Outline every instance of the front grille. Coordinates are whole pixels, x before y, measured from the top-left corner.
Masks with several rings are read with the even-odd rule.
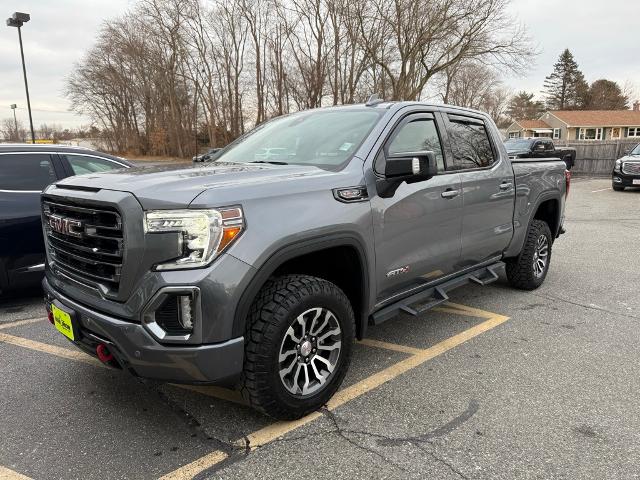
[[[640,175],[640,162],[624,162],[622,165],[622,171],[624,174],[635,175]]]
[[[61,272],[75,280],[87,285],[102,285],[111,290],[117,291],[120,281],[124,252],[124,241],[121,217],[117,210],[112,207],[93,205],[79,205],[65,201],[55,201],[44,199],[43,206],[44,222],[49,252],[55,265]]]

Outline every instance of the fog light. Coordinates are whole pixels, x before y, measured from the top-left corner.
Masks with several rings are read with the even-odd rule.
[[[619,177],[614,177],[613,180],[616,183],[622,183],[622,179]]]
[[[180,311],[179,322],[184,329],[188,331],[193,331],[192,302],[192,298],[189,294],[189,296],[180,295],[179,297]]]

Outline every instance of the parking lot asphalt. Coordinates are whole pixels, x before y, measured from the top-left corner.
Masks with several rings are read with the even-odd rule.
[[[576,179],[572,184],[565,225],[568,232],[554,244],[551,269],[544,285],[534,293],[512,290],[503,279],[489,286],[466,286],[451,293],[451,303],[417,318],[405,316],[370,329],[370,340],[356,345],[352,366],[341,390],[323,410],[297,422],[276,422],[243,406],[233,392],[207,387],[193,389],[136,379],[120,371],[107,369],[77,350],[46,321],[39,291],[0,299],[0,479],[187,478],[333,478],[452,478],[505,479],[554,478],[615,479],[640,478],[640,292],[640,191],[612,192],[609,179]]]

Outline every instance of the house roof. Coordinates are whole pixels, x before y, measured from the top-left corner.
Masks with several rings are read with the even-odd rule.
[[[524,129],[547,129],[551,127],[545,122],[541,120],[535,120],[525,119],[523,120],[518,120],[515,122],[519,125]]]
[[[640,126],[640,111],[626,110],[607,111],[603,110],[597,110],[579,111],[550,111],[549,113],[565,123],[570,127],[631,127]]]

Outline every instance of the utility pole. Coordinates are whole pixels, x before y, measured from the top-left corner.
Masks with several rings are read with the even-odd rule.
[[[13,27],[17,27],[18,31],[20,49],[22,64],[25,87],[27,103],[32,141],[35,145],[35,136],[32,117],[26,70],[21,33],[21,26],[30,20],[30,14],[19,12],[15,12],[6,22],[7,26]]]

